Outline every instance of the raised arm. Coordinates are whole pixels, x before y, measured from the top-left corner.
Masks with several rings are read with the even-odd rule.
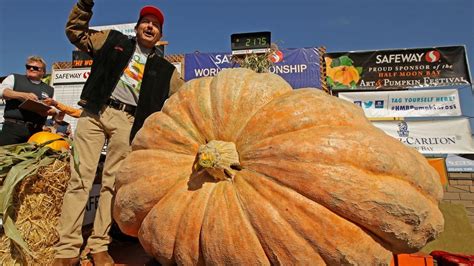
[[[94,4],[92,0],[78,0],[77,4],[74,5],[71,11],[67,22],[65,31],[66,35],[72,44],[76,46],[79,49],[90,54],[93,57],[98,50],[100,50],[108,36],[110,30],[99,31],[93,30],[89,28],[89,23],[93,13],[92,8]]]

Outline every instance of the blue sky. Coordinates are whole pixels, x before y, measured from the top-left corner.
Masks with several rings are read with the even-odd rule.
[[[170,43],[165,52],[171,54],[191,53],[195,51],[206,52],[223,52],[230,51],[230,34],[239,32],[272,31],[272,41],[277,43],[281,48],[293,48],[325,46],[328,52],[368,50],[459,45],[466,45],[471,72],[474,67],[474,0],[468,0],[272,0],[242,0],[238,1],[216,0],[162,0],[158,1],[142,0],[96,0],[91,26],[130,23],[134,23],[142,6],[150,4],[160,7],[165,14],[164,39]],[[13,73],[24,73],[24,62],[27,56],[34,54],[44,56],[50,68],[52,62],[71,61],[73,47],[64,35],[64,27],[69,11],[76,1],[68,0],[0,0],[0,77]]]

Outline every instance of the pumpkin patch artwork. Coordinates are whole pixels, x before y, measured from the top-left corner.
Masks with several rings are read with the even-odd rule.
[[[443,231],[444,219],[437,205],[442,196],[442,189],[438,175],[423,156],[371,125],[359,107],[315,89],[293,89],[280,77],[271,73],[258,74],[250,70],[241,68],[221,71],[217,76],[191,80],[169,99],[162,110],[150,116],[145,122],[132,144],[133,151],[122,164],[116,180],[117,192],[114,209],[114,217],[123,232],[138,237],[145,250],[162,264],[257,265],[285,264],[326,265],[354,264],[365,265],[388,265],[393,253],[409,253],[417,251]]]
[[[360,67],[356,67],[353,65],[354,61],[347,56],[342,56],[335,59],[329,57],[325,57],[327,78],[326,79],[327,83],[333,88],[342,89],[355,89],[361,78],[361,74],[364,68]]]

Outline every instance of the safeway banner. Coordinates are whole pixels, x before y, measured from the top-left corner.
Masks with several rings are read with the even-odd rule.
[[[420,153],[427,154],[474,154],[474,147],[468,118],[454,118],[456,119],[442,120],[418,121],[380,121],[372,122],[375,126],[379,128],[389,135],[397,139],[406,145],[417,149]]]
[[[81,84],[85,83],[90,73],[90,68],[78,68],[74,69],[55,69],[52,74],[52,84],[56,85],[67,84]]]
[[[427,87],[459,85],[471,83],[467,62],[466,51],[465,46],[452,46],[448,47],[440,47],[375,51],[353,52],[329,53],[325,54],[326,74],[326,80],[331,90],[349,90],[353,89],[362,90],[389,89],[420,88]]]
[[[342,92],[338,93],[338,97],[351,102],[359,106],[363,109],[366,116],[371,118],[384,117],[428,117],[451,116],[461,116],[461,110],[458,89],[440,89],[438,90],[421,90],[399,91],[386,91],[364,92]]]
[[[281,49],[273,58],[275,64],[270,68],[270,72],[279,75],[289,83],[294,89],[306,87],[321,88],[320,56],[317,48],[299,48],[297,49]],[[239,65],[232,62],[230,53],[194,53],[185,55],[185,74],[184,76],[186,81],[196,78],[203,77],[214,76],[223,69],[228,68],[238,67]]]

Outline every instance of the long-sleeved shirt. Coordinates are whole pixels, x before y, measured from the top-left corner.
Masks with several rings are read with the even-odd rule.
[[[54,107],[72,117],[78,118],[80,117],[82,113],[82,109],[78,109],[68,105],[60,103],[61,102],[55,102],[58,104]]]

